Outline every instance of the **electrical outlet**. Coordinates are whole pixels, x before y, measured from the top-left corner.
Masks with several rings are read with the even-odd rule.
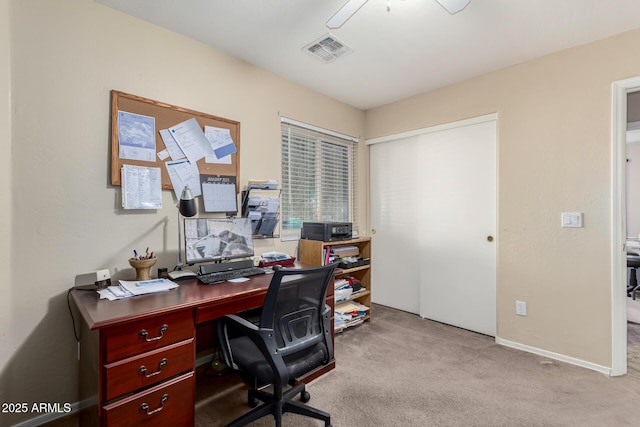
[[[516,301],[516,314],[522,316],[527,316],[526,303],[527,302],[521,301]]]

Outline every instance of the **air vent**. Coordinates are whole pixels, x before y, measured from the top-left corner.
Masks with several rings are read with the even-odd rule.
[[[329,63],[337,59],[354,51],[342,42],[336,39],[332,34],[328,34],[309,44],[302,49],[326,63]]]

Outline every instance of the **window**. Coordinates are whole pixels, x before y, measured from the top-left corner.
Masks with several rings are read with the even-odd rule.
[[[356,155],[357,139],[331,131],[312,126],[282,117],[281,125],[282,163],[282,240],[299,240],[302,223],[306,221],[329,221],[352,222],[355,230],[357,217],[355,195],[357,168]]]

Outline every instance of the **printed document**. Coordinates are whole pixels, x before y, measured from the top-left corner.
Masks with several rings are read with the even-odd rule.
[[[189,187],[194,197],[202,195],[199,178],[199,171],[196,165],[192,163],[187,159],[183,159],[176,161],[170,161],[165,163],[176,197],[179,201],[185,185]]]
[[[179,124],[169,128],[169,130],[174,139],[188,159],[194,164],[206,155],[213,155],[214,153],[212,148],[209,142],[205,136],[199,124],[195,118],[191,118]]]
[[[168,129],[163,129],[159,131],[162,138],[164,144],[172,160],[177,160],[185,158],[185,155]]]
[[[118,111],[118,128],[119,158],[126,159],[154,162],[156,150],[155,129],[155,118],[123,111]]]
[[[231,164],[231,154],[238,152],[230,133],[229,129],[205,126],[205,136],[210,143],[214,153],[214,155],[207,155],[205,161],[208,163]]]
[[[122,205],[124,209],[162,209],[161,173],[160,168],[129,165],[124,164],[121,171],[122,195]]]
[[[202,174],[200,176],[205,212],[212,212],[237,213],[237,206],[236,181],[235,176],[219,176]]]

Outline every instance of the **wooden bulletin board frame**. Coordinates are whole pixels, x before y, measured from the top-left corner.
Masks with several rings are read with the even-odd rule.
[[[160,129],[167,129],[191,118],[196,118],[201,128],[208,126],[229,129],[232,138],[237,150],[231,157],[231,164],[218,164],[206,163],[204,158],[198,161],[197,164],[200,174],[236,176],[236,193],[238,193],[240,162],[240,122],[141,97],[114,90],[111,90],[111,184],[115,186],[121,185],[121,169],[124,164],[149,167],[157,167],[161,169],[162,189],[173,189],[167,169],[163,163],[172,159],[161,160],[156,156],[154,162],[126,159],[119,158],[118,111],[123,111],[148,116],[155,118],[155,124],[156,154],[166,148],[159,133]]]

